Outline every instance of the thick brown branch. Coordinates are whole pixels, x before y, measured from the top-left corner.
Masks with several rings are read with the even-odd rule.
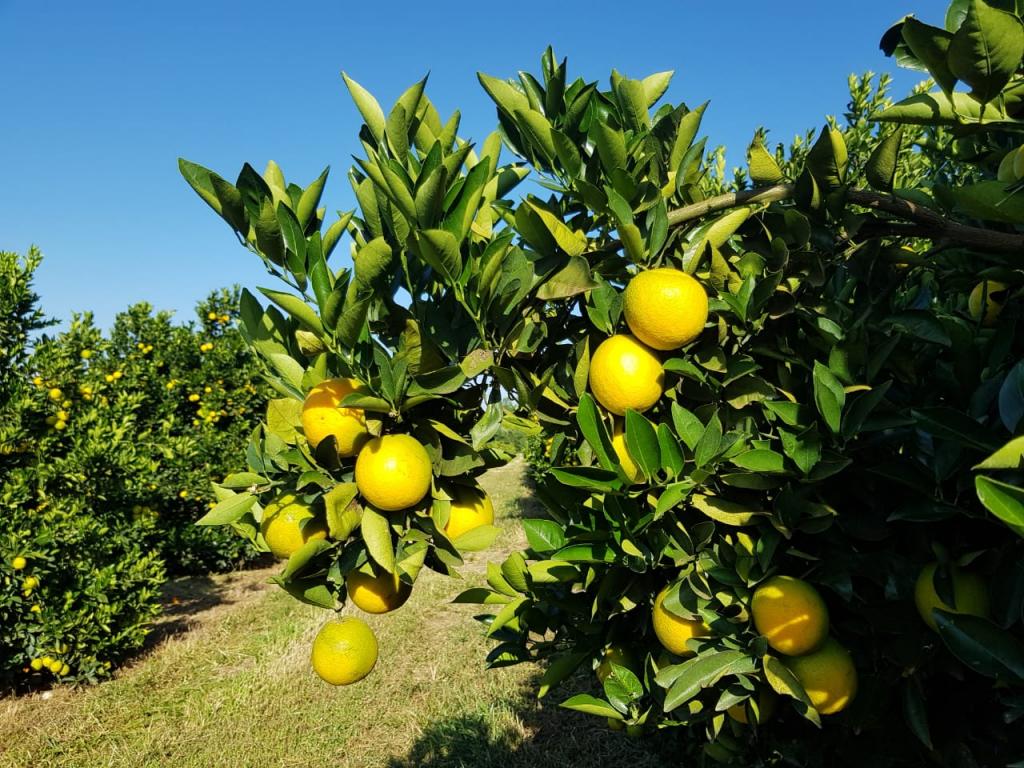
[[[913,236],[935,240],[946,240],[983,251],[1024,253],[1024,235],[990,230],[966,225],[951,221],[932,210],[904,199],[868,190],[853,189],[846,192],[848,202],[862,207],[887,213],[897,218],[914,223]],[[670,226],[676,226],[710,214],[746,204],[774,202],[790,198],[794,195],[794,184],[782,184],[774,186],[725,194],[670,211],[668,217]],[[909,229],[904,236],[910,236]]]

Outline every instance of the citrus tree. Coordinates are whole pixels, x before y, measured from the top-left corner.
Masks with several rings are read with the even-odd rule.
[[[542,660],[541,696],[575,673],[594,671],[595,690],[562,702],[633,733],[676,728],[687,753],[738,764],[993,764],[1021,757],[1021,731],[1003,727],[1021,715],[1023,675],[1020,465],[1021,345],[1017,335],[1020,235],[1014,148],[1024,29],[1014,8],[954,2],[943,29],[905,18],[882,41],[903,63],[928,70],[937,84],[893,105],[860,79],[845,128],[833,121],[789,152],[768,150],[760,131],[748,150],[747,168],[727,182],[719,153],[698,138],[703,109],[661,103],[671,73],[634,80],[613,71],[608,90],[576,78],[547,50],[539,72],[510,81],[480,74],[501,126],[476,149],[457,137],[458,115],[443,124],[417,83],[386,114],[369,92],[345,77],[361,115],[363,156],[349,174],[359,206],[324,229],[319,200],[326,173],[306,188],[287,184],[274,163],[261,175],[247,165],[234,184],[186,160],[180,166],[189,183],[291,290],[261,289],[271,306],[243,295],[243,326],[279,394],[248,451],[249,468],[218,487],[222,502],[201,522],[226,525],[287,559],[278,582],[301,599],[337,610],[349,598],[364,611],[399,607],[423,565],[450,573],[463,550],[486,546],[493,534],[489,511],[468,516],[462,494],[478,472],[508,457],[493,439],[500,424],[542,434],[549,467],[536,488],[549,518],[523,521],[529,548],[488,569],[487,583],[458,597],[495,607],[483,620],[494,642],[490,666]],[[372,669],[377,646],[358,618],[328,621],[313,647],[313,668],[329,683],[353,683]],[[344,233],[350,235],[353,269],[328,267],[328,259]],[[542,191],[510,202],[506,195],[529,171]],[[502,146],[517,160],[500,165]]]
[[[200,325],[174,325],[170,313],[154,313],[149,305],[139,304],[116,316],[111,333],[104,337],[89,315],[75,316],[63,332],[30,339],[30,335],[49,325],[30,286],[41,257],[34,249],[23,259],[12,253],[0,254],[0,299],[4,321],[0,333],[0,586],[0,682],[17,686],[93,680],[107,675],[124,656],[141,645],[160,604],[159,589],[166,575],[231,569],[257,556],[244,540],[215,529],[197,529],[192,522],[211,505],[210,479],[221,479],[247,443],[254,419],[264,409],[266,394],[248,348],[235,328],[238,292],[220,291],[199,303]]]

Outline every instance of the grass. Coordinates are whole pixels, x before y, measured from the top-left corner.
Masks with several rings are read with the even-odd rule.
[[[368,618],[380,641],[380,659],[373,673],[357,685],[337,689],[324,684],[309,670],[309,646],[326,612],[300,604],[264,582],[273,570],[252,571],[173,585],[173,602],[147,653],[108,682],[84,689],[59,688],[47,693],[0,700],[0,764],[12,768],[44,766],[55,768],[170,766],[177,768],[226,768],[327,765],[337,768],[390,768],[600,766],[643,768],[664,764],[653,749],[607,728],[603,720],[557,708],[558,692],[540,706],[533,695],[538,668],[528,665],[486,672],[482,663],[490,645],[472,617],[479,607],[451,604],[451,598],[466,586],[482,582],[486,563],[523,544],[517,518],[530,504],[519,462],[484,477],[505,530],[494,550],[468,562],[463,582],[424,572],[406,606],[391,615]]]

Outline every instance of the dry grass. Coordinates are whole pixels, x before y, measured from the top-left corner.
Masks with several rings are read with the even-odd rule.
[[[468,584],[478,583],[490,552],[468,564],[463,582],[425,573],[406,607],[393,614],[369,619],[381,643],[380,659],[374,673],[357,685],[344,688],[327,687],[309,670],[308,648],[325,612],[299,604],[264,582],[270,571],[256,571],[177,585],[178,601],[164,621],[157,645],[112,681],[89,688],[0,700],[0,765],[17,767],[172,766],[176,768],[226,768],[327,765],[339,768],[391,768],[595,766],[629,765],[638,768],[663,764],[659,758],[636,742],[608,730],[601,720],[558,709],[554,702],[539,706],[531,693],[537,669],[529,666],[485,672],[482,661],[490,645],[472,618],[478,607],[451,604],[450,599]],[[506,530],[497,547],[506,551],[523,544],[516,519],[530,502],[524,488],[521,463],[488,474],[486,481]]]

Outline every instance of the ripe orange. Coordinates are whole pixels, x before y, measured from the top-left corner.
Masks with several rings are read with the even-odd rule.
[[[766,637],[770,646],[778,652],[789,655],[799,655],[814,650],[826,639],[829,625],[827,607],[815,588],[806,582],[789,576],[775,576],[762,583],[755,591],[751,603],[751,612],[756,630]]]
[[[393,574],[383,572],[379,575],[372,575],[359,571],[352,571],[346,578],[345,582],[349,597],[356,606],[367,613],[380,614],[392,611],[402,606],[410,596],[412,588],[410,584],[401,581],[397,573]]]
[[[345,685],[357,682],[365,677],[373,669],[378,657],[378,644],[374,633],[366,623],[355,617],[343,617],[329,620],[320,629],[313,643],[311,654],[311,664],[317,675],[326,682],[333,685]]]
[[[687,646],[687,641],[694,638],[710,635],[710,628],[701,620],[687,619],[671,613],[664,608],[663,603],[670,587],[665,587],[656,597],[652,611],[652,621],[654,630],[658,639],[667,650],[679,656],[692,656],[696,653]]]
[[[494,512],[492,502],[486,493],[479,489],[476,490],[459,485],[454,491],[449,518],[444,530],[446,535],[450,539],[454,539],[471,530],[483,525],[492,525],[494,521]]]
[[[693,341],[702,331],[707,320],[709,307],[707,295],[701,284],[688,273],[673,268],[658,268],[639,273],[630,280],[625,289],[623,308],[626,321],[632,333],[641,341],[654,349],[663,350],[677,349]]]
[[[995,325],[1004,307],[1008,285],[997,281],[986,280],[977,284],[971,291],[968,301],[968,307],[970,315],[975,321],[980,321],[983,326],[990,327]]]
[[[948,605],[939,597],[934,582],[934,578],[938,563],[932,563],[922,568],[915,585],[915,603],[922,618],[933,631],[937,629],[936,621],[932,611],[938,609],[953,613],[987,617],[989,612],[989,596],[986,584],[977,574],[952,566],[950,572],[953,588],[955,606]]]
[[[304,433],[312,448],[316,448],[326,437],[334,436],[339,456],[344,457],[355,456],[370,436],[367,431],[364,412],[357,408],[339,407],[339,403],[348,395],[361,389],[362,385],[356,379],[337,378],[326,380],[313,387],[307,395],[302,407],[301,420]]]
[[[620,334],[611,336],[600,344],[592,356],[589,372],[589,382],[591,391],[599,403],[610,412],[622,416],[629,408],[642,413],[653,406],[662,396],[664,384],[664,372],[658,356],[649,348],[632,336]]]
[[[360,451],[355,466],[355,481],[362,496],[373,506],[384,511],[398,511],[418,504],[430,490],[432,475],[432,467],[429,455],[423,445],[410,435],[394,434],[371,439]]]
[[[282,495],[266,506],[261,524],[261,532],[272,553],[279,558],[287,558],[310,540],[326,538],[327,533],[325,525],[322,521],[317,519],[309,506],[299,501],[294,494],[288,493]]]
[[[856,695],[858,684],[857,672],[849,652],[830,636],[818,650],[808,654],[787,659],[785,664],[794,674],[804,688],[811,702],[820,714],[825,715],[835,714],[846,708]]]

